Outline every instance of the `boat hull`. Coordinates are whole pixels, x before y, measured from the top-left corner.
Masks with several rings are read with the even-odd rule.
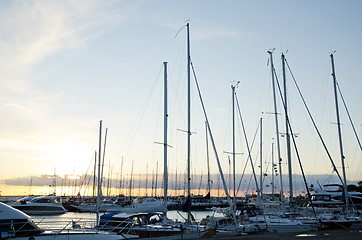
[[[326,230],[343,229],[347,229],[351,228],[351,226],[356,222],[352,220],[322,220],[321,219],[319,228],[322,230]]]
[[[63,208],[54,206],[34,206],[23,205],[19,206],[12,206],[15,208],[29,215],[58,215],[63,214],[67,211]]]
[[[140,238],[144,238],[167,239],[196,239],[200,238],[209,237],[215,235],[216,231],[215,229],[209,229],[197,231],[190,231],[189,229],[176,226],[166,226],[159,225],[161,226],[155,226],[149,227],[145,226],[137,227],[133,228],[133,230],[139,237]]]

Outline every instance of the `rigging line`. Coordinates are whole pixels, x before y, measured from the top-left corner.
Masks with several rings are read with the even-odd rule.
[[[170,77],[170,79],[175,79],[175,81],[170,81],[169,84],[170,91],[170,95],[173,100],[172,102],[171,100],[172,105],[170,105],[170,112],[177,113],[183,113],[184,111],[182,107],[183,105],[180,96],[183,96],[186,90],[186,85],[185,81],[181,80],[182,74],[184,74],[185,73],[181,71],[181,62],[183,63],[185,61],[186,57],[182,55],[184,57],[179,57],[180,53],[180,52],[184,53],[186,48],[184,43],[181,50],[178,50],[177,56],[174,61],[175,63],[179,63],[171,66]],[[174,116],[174,119],[170,119],[170,130],[172,125],[178,126],[179,125],[186,125],[186,123],[185,119],[180,116],[186,116],[186,112],[185,114],[178,114]],[[173,136],[173,132],[170,132],[170,138],[174,137]],[[182,124],[179,123],[182,122]],[[187,41],[182,41],[185,42]],[[176,67],[179,66],[178,68]]]
[[[231,199],[229,195],[227,186],[225,180],[224,176],[219,159],[214,140],[211,130],[209,121],[207,116],[206,111],[203,100],[202,99],[201,93],[197,79],[193,64],[190,58],[190,63],[194,77],[195,82],[197,89],[199,97],[203,111],[205,119],[205,120],[207,123],[207,127],[212,145],[214,151],[218,166],[219,170],[220,176],[222,179],[222,181],[225,193],[227,197],[227,200],[231,209],[234,209],[234,207],[231,201]],[[237,225],[236,216],[235,211],[232,211],[232,214],[235,225]]]
[[[349,119],[351,124],[356,138],[358,143],[361,150],[362,152],[362,146],[356,131],[353,123],[349,112],[343,96],[340,88],[338,83],[337,82],[337,87],[338,89],[343,103]]]
[[[88,180],[86,184],[86,188],[85,186],[83,196],[85,196],[88,191],[90,186],[89,187],[90,181],[91,181],[93,176],[92,177],[93,173],[93,169],[92,171],[92,172],[91,176],[90,174]]]
[[[93,163],[93,158],[89,165],[85,175],[82,181],[81,180],[80,189],[79,191],[80,191],[84,184],[85,184],[88,172]]]
[[[343,181],[331,156],[323,139],[320,132],[319,131],[308,107],[304,98],[291,70],[287,60],[285,59],[286,64],[290,73],[294,83],[301,98],[309,116],[316,131],[326,152],[332,164],[333,168],[341,182],[343,185]]]
[[[296,143],[294,133],[292,129],[288,115],[286,115],[286,121],[289,129],[291,133],[293,145],[295,150],[300,168],[302,173],[303,179],[307,192],[309,199],[311,200],[311,195],[308,186],[305,176],[304,170],[302,165],[298,149]],[[284,109],[286,108],[285,102],[282,96],[282,94],[279,82],[277,76],[276,77],[276,81],[281,99]],[[311,201],[311,204],[315,217],[317,217],[313,202]]]
[[[246,132],[243,119],[241,113],[239,103],[237,96],[237,95],[235,92],[236,101],[239,112],[239,115],[242,126],[243,131],[245,140],[247,147],[248,151],[248,155],[250,159],[250,161],[252,168],[253,173],[257,191],[259,196],[261,197],[260,195],[259,186],[256,177],[254,166],[251,156],[251,152],[247,138]]]
[[[188,25],[185,25],[181,27],[175,35],[174,37],[176,38],[182,29],[186,27]]]
[[[267,162],[265,171],[264,171],[263,175],[263,179],[262,183],[264,183],[267,176],[268,175],[264,175],[267,174],[268,170],[269,172],[269,167],[271,166],[271,162],[269,162],[271,161]],[[269,160],[271,158],[270,156]]]
[[[323,184],[323,186],[328,182],[329,184],[329,180],[330,180],[333,173],[333,170],[330,175],[329,173],[329,175],[326,179]]]
[[[131,146],[133,143],[137,133],[142,121],[147,108],[151,101],[150,102],[151,97],[152,97],[157,85],[157,81],[159,80],[159,76],[161,75],[162,69],[163,66],[162,65],[155,79],[150,92],[149,93],[146,100],[140,110],[137,115],[137,118],[135,118],[139,120],[134,121],[127,138],[130,141],[128,141],[122,145],[125,146],[121,149],[125,149],[126,153],[123,156],[127,157],[131,147]]]
[[[248,155],[243,171],[241,178],[239,182],[238,189],[237,188],[237,192],[236,196],[237,195],[240,189],[241,184],[243,179],[247,164],[249,160],[249,155]],[[254,135],[250,150],[251,152],[253,149],[253,148],[256,138],[259,128],[260,124],[260,122],[258,122],[258,125]]]
[[[248,186],[246,190],[246,194],[248,194],[249,193],[251,181],[252,175],[250,175],[250,178],[248,182]]]

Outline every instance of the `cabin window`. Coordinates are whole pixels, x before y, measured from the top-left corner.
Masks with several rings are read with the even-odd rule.
[[[49,199],[37,199],[39,200],[35,200],[34,203],[51,203],[51,200]]]

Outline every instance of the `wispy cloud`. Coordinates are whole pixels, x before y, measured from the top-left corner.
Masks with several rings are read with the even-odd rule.
[[[0,8],[0,27],[3,36],[0,42],[2,70],[8,72],[17,69],[29,70],[29,68],[39,63],[49,56],[57,52],[67,49],[76,49],[85,45],[91,39],[98,36],[118,24],[125,19],[125,16],[115,11],[110,12],[109,4],[115,3],[108,0],[106,4],[102,1],[62,1],[60,5],[58,1],[12,1],[6,5]]]
[[[35,85],[36,81],[48,74],[49,70],[35,73],[34,69],[43,63],[49,58],[68,50],[75,51],[86,46],[90,40],[98,37],[127,20],[128,13],[124,8],[118,7],[124,2],[116,1],[98,1],[94,0],[84,1],[71,0],[57,1],[40,0],[36,1],[0,1],[0,30],[2,34],[0,41],[0,69],[1,75],[0,82],[1,86],[0,93],[0,114],[7,117],[0,119],[1,143],[1,149],[0,160],[7,166],[0,170],[1,175],[11,176],[9,172],[4,170],[16,167],[15,163],[22,166],[17,174],[23,174],[26,167],[30,167],[34,161],[45,162],[55,158],[54,153],[49,153],[48,149],[57,148],[56,155],[78,148],[79,153],[83,151],[85,146],[78,142],[73,142],[68,139],[70,137],[68,128],[72,121],[66,117],[54,113],[53,106],[62,101],[63,96],[61,92],[48,93],[38,89]],[[77,121],[83,121],[86,126],[87,121],[83,119]],[[63,157],[70,158],[69,154]],[[68,141],[68,145],[63,143]]]

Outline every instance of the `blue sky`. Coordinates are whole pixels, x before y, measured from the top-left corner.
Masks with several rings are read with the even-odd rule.
[[[98,144],[98,127],[100,119],[108,130],[106,161],[111,163],[114,175],[119,174],[122,156],[124,160],[124,172],[129,173],[134,160],[136,172],[155,171],[157,161],[161,172],[162,160],[162,147],[153,142],[163,141],[162,102],[162,62],[167,61],[169,65],[169,140],[173,148],[169,150],[170,172],[183,171],[186,166],[186,135],[176,129],[186,129],[186,80],[185,33],[184,29],[175,37],[179,29],[190,19],[191,52],[219,153],[225,172],[228,168],[227,157],[223,152],[231,150],[231,83],[240,81],[237,91],[250,141],[262,116],[264,120],[264,154],[266,163],[270,158],[271,141],[275,131],[272,116],[260,113],[273,111],[270,73],[267,50],[274,48],[275,68],[281,77],[280,53],[284,51],[309,106],[338,166],[340,166],[335,115],[329,54],[335,51],[336,75],[357,130],[361,135],[362,113],[361,109],[362,91],[360,70],[362,52],[361,41],[362,3],[358,1],[169,1],[6,1],[0,3],[0,28],[2,35],[0,42],[0,112],[0,154],[2,179],[49,174],[83,173],[87,172]],[[289,81],[290,89],[288,93],[291,119],[294,128],[299,134],[297,142],[307,174],[330,174],[332,169],[295,90]],[[197,132],[192,137],[192,164],[194,173],[206,174],[204,129],[200,106],[194,87],[192,110],[192,131]],[[345,114],[342,113],[342,128],[349,179],[359,181],[361,177],[361,154]],[[246,153],[245,144],[239,135],[237,151]],[[237,166],[241,170],[246,157],[239,156]],[[213,157],[212,172],[218,171]],[[254,148],[253,158],[258,160],[258,151]],[[294,164],[294,172],[300,173],[298,166]],[[284,131],[283,117],[279,128]]]

